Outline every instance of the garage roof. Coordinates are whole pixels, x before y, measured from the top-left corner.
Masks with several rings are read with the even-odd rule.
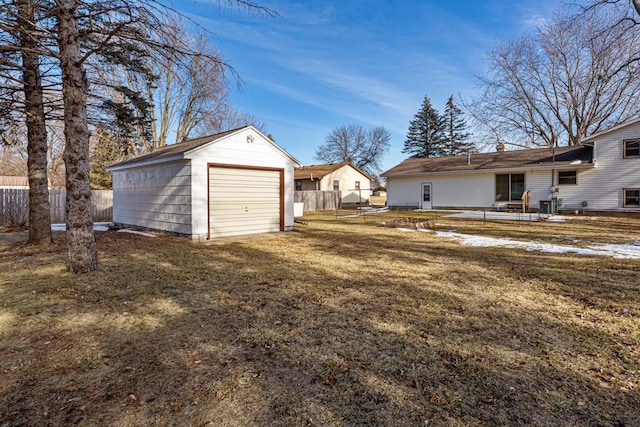
[[[254,126],[246,126],[239,128],[230,130],[216,134],[202,137],[185,140],[184,142],[174,144],[161,148],[155,150],[149,153],[114,164],[106,169],[110,171],[132,167],[165,162],[176,160],[183,159],[185,154],[195,149],[224,138],[241,131],[249,128],[262,136],[270,142],[273,146],[284,154],[297,164],[300,164],[297,160],[271,140],[263,135]]]

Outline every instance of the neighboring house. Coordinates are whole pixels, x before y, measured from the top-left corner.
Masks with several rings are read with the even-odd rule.
[[[210,136],[188,140],[182,143],[165,147],[144,155],[111,166],[106,169],[113,173],[113,223],[135,226],[187,235],[196,240],[238,235],[291,230],[294,222],[293,207],[293,178],[294,168],[300,166],[298,161],[252,126],[248,126]]]
[[[497,152],[437,158],[413,159],[405,161],[383,173],[387,180],[387,203],[391,208],[453,209],[496,209],[520,203],[523,196],[527,191],[529,205],[533,210],[555,205],[561,210],[640,212],[640,119],[636,119],[583,139],[581,145],[570,147],[507,151],[503,149]]]
[[[371,185],[372,177],[347,161],[339,163],[305,166],[295,170],[295,191],[302,191],[314,190],[327,191],[341,191],[342,206],[357,205],[359,204],[368,205],[371,192]]]

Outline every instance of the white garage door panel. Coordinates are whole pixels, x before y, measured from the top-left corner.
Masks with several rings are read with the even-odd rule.
[[[211,237],[220,237],[247,234],[280,231],[280,171],[218,167],[210,167],[209,180],[209,204]]]

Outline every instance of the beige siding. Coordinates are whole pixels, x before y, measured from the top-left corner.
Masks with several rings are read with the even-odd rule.
[[[308,180],[301,180],[301,183],[302,187],[300,191],[312,191],[319,190],[321,180],[317,179],[312,180],[314,181]]]
[[[210,222],[211,238],[239,235],[280,231],[280,172],[271,170],[242,169],[222,167],[210,167],[209,180],[210,195],[209,200]]]
[[[371,183],[368,177],[365,176],[350,166],[344,166],[339,169],[323,177],[319,190],[326,191],[334,191],[333,181],[338,179],[340,187],[339,190],[341,191],[343,204],[355,204],[359,203],[368,204],[371,192]],[[356,181],[360,181],[360,192],[356,188]]]
[[[191,186],[190,167],[188,161],[175,162],[129,169],[113,172],[113,196],[114,200],[113,219],[115,223],[137,226],[191,235]]]
[[[292,230],[294,218],[293,211],[294,185],[293,176],[294,162],[282,152],[278,150],[265,138],[248,128],[213,144],[195,150],[190,154],[193,190],[192,197],[193,231],[193,238],[199,240],[206,239],[208,234],[208,202],[207,184],[209,164],[219,164],[273,168],[282,168],[284,172],[284,230]],[[248,135],[253,137],[253,142],[247,142]]]

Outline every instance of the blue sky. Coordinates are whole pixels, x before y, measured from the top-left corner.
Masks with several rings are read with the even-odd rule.
[[[391,149],[382,162],[386,170],[406,158],[401,152],[409,122],[418,110],[424,96],[429,96],[435,108],[442,111],[449,96],[470,98],[478,88],[475,76],[487,68],[486,56],[498,40],[507,40],[534,29],[536,25],[551,17],[561,4],[560,0],[352,0],[330,1],[255,0],[260,4],[277,12],[279,17],[251,16],[242,11],[220,8],[217,0],[208,3],[181,0],[174,6],[216,35],[212,41],[241,77],[243,90],[232,95],[235,108],[254,114],[264,121],[277,143],[305,165],[319,163],[313,158],[316,147],[323,143],[327,134],[338,126],[355,123],[370,127],[382,125],[392,132]]]

